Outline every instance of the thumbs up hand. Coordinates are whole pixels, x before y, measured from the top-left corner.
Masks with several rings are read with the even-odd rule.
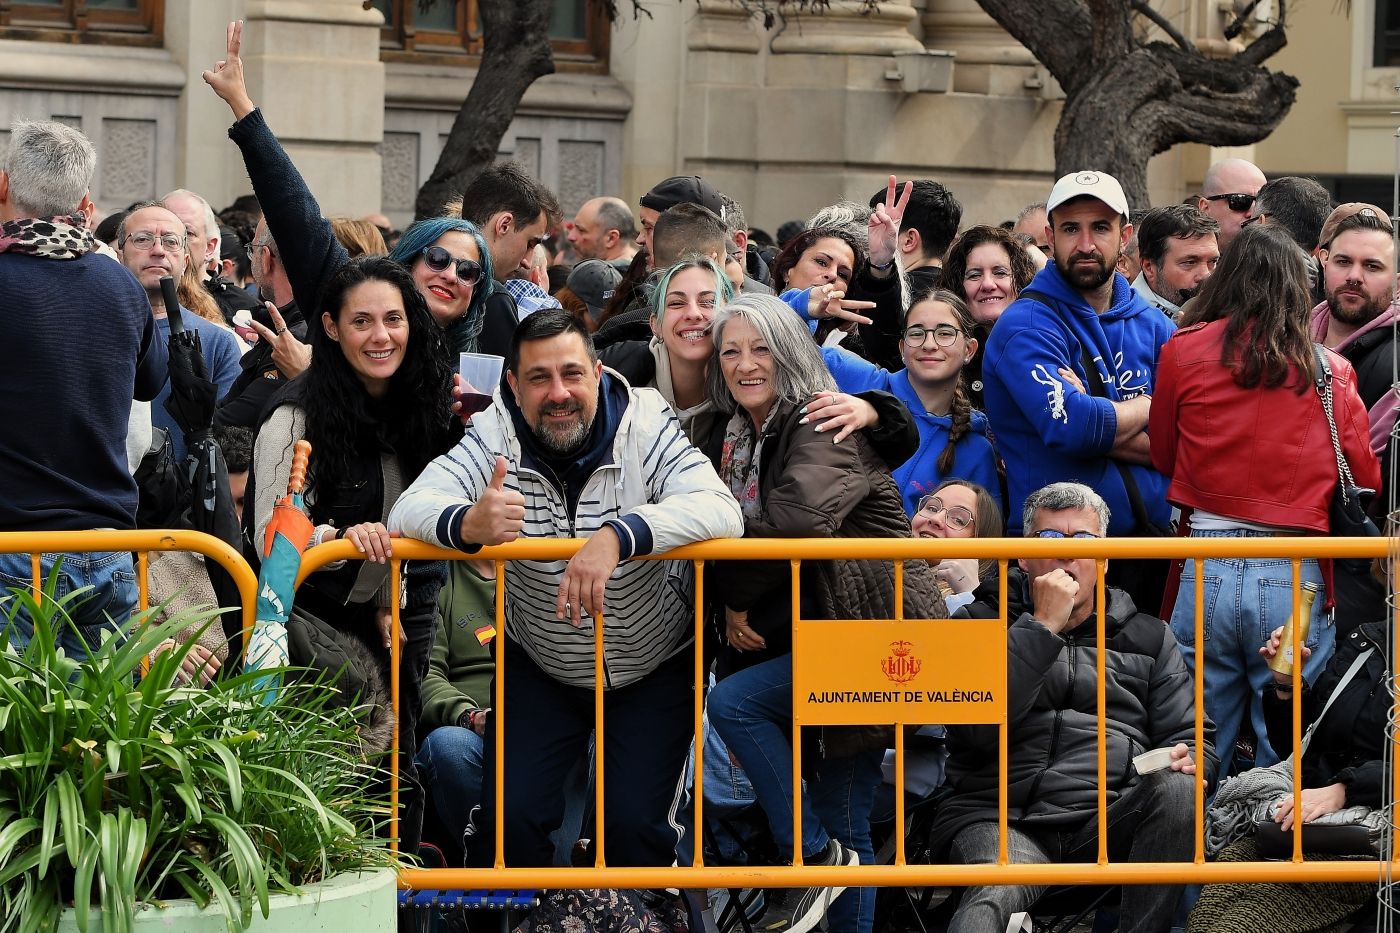
[[[496,545],[515,540],[520,534],[524,517],[524,498],[520,492],[506,488],[507,464],[505,458],[498,455],[490,482],[477,501],[462,517],[461,532],[464,541],[485,545]]]

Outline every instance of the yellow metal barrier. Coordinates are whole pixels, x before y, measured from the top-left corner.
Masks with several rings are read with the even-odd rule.
[[[241,554],[221,539],[202,532],[187,530],[94,530],[82,531],[0,532],[0,553],[29,553],[31,557],[31,582],[36,599],[42,589],[41,554],[136,551],[136,572],[138,587],[138,611],[149,608],[148,555],[154,551],[188,551],[198,553],[222,566],[238,588],[242,603],[243,643],[246,648],[255,618],[257,578]]]
[[[596,822],[595,867],[505,867],[504,862],[504,729],[495,731],[496,817],[495,866],[488,869],[404,869],[399,873],[402,888],[662,888],[842,886],[955,886],[1001,884],[1069,885],[1375,881],[1393,864],[1376,860],[1304,862],[1301,833],[1295,833],[1291,861],[1207,863],[1203,847],[1204,769],[1198,767],[1195,782],[1195,853],[1191,863],[1109,863],[1106,822],[1100,817],[1096,863],[1009,864],[1007,854],[1007,730],[1003,711],[1000,721],[999,856],[997,864],[959,865],[906,864],[901,830],[894,864],[833,867],[802,865],[799,841],[792,866],[720,867],[704,865],[699,829],[703,824],[703,742],[694,743],[694,866],[608,868],[604,842],[604,755],[595,756]],[[1182,558],[1195,561],[1196,644],[1204,644],[1202,581],[1206,558],[1271,558],[1291,561],[1294,605],[1299,603],[1301,560],[1309,558],[1386,558],[1394,540],[1385,538],[1285,537],[1279,538],[1025,539],[938,540],[928,539],[731,539],[711,541],[637,559],[692,560],[696,573],[696,639],[704,639],[703,564],[715,560],[779,560],[791,562],[795,614],[801,561],[839,558],[875,560],[970,558],[998,560],[1001,580],[1001,631],[1006,631],[1007,569],[1016,558],[1087,558],[1096,560],[1098,572],[1097,605],[1106,605],[1104,573],[1107,559]],[[496,565],[496,632],[504,640],[505,564],[513,560],[558,560],[570,558],[584,542],[571,539],[529,539],[468,554],[395,538],[390,577],[397,582],[401,560],[487,560]],[[1104,652],[1097,652],[1099,815],[1107,810]],[[311,549],[304,557],[297,583],[325,564],[362,557],[349,541],[337,541]],[[903,827],[904,772],[902,730],[896,727],[896,827]],[[694,735],[700,736],[706,671],[699,651],[695,663]],[[1203,665],[1195,668],[1195,758],[1203,742]],[[1293,750],[1296,759],[1301,737],[1301,663],[1293,672]],[[391,688],[397,705],[400,621],[395,608],[391,655]],[[504,709],[504,666],[498,642],[494,706],[498,724]],[[397,719],[393,732],[392,831],[397,836]],[[603,692],[595,691],[596,744],[604,748]],[[595,624],[595,682],[602,682],[603,625]],[[1301,814],[1301,773],[1294,770],[1294,808]],[[794,711],[798,710],[799,660],[794,658]],[[800,840],[800,797],[795,802],[794,840]],[[1096,612],[1099,644],[1105,641],[1105,616]],[[794,762],[800,762],[800,729],[794,729]],[[1393,812],[1392,839],[1400,832],[1400,812]],[[801,794],[800,773],[794,764],[794,795]],[[896,563],[896,594],[902,586],[902,563]],[[1300,657],[1300,634],[1295,627],[1293,652]],[[1400,773],[1393,775],[1395,795],[1400,798]],[[1391,621],[1400,642],[1400,613]]]

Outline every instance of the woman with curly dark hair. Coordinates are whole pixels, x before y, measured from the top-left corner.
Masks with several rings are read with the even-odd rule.
[[[391,625],[390,536],[384,522],[398,497],[434,457],[451,448],[462,432],[461,422],[450,412],[452,377],[443,329],[436,325],[410,271],[389,258],[367,256],[345,262],[325,282],[321,312],[308,329],[313,352],[309,369],[274,396],[257,432],[244,512],[250,557],[260,555],[276,497],[287,488],[294,443],[304,438],[313,445],[304,498],[315,528],[312,544],[345,538],[367,559],[331,565],[312,575],[297,591],[294,612],[322,622],[361,643],[387,667]],[[431,645],[438,578],[436,565],[407,565],[401,621],[404,641],[400,705],[401,771],[412,783],[413,735],[420,704],[420,679]],[[411,815],[401,823],[407,852],[417,846]],[[433,600],[415,598],[424,587],[433,591]]]
[[[997,227],[979,225],[967,229],[953,242],[944,258],[942,283],[946,287],[965,298],[975,326],[973,332],[980,346],[964,370],[969,397],[974,407],[982,409],[982,356],[987,337],[998,318],[1030,282],[1038,270],[1026,250],[1010,231]]]

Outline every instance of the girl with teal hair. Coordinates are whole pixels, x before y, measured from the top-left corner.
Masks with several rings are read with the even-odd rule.
[[[455,352],[477,352],[487,301],[494,287],[491,256],[483,235],[475,225],[461,218],[441,217],[417,221],[405,231],[389,256],[408,268],[435,321],[445,330],[448,344]]]

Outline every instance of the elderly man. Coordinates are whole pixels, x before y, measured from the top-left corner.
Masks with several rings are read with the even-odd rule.
[[[1256,195],[1267,180],[1263,172],[1254,164],[1242,159],[1227,159],[1214,164],[1207,170],[1196,206],[1219,223],[1218,246],[1223,251],[1238,233],[1249,216]]]
[[[118,256],[145,291],[150,312],[155,320],[159,341],[168,342],[170,329],[160,285],[161,278],[169,276],[179,281],[191,259],[185,226],[179,217],[159,202],[147,202],[137,205],[123,220],[118,230]],[[209,377],[217,386],[216,397],[223,398],[239,376],[241,351],[233,332],[182,308],[182,320],[186,328],[198,334]],[[171,388],[167,384],[152,403],[151,425],[169,430],[177,463],[182,462],[187,450],[183,431],[164,406]]]
[[[159,338],[142,291],[122,267],[95,252],[83,218],[93,209],[88,193],[97,158],[90,142],[78,131],[60,123],[18,122],[10,128],[9,147],[0,171],[0,343],[6,389],[0,395],[0,487],[0,527],[8,531],[134,529],[138,489],[128,471],[125,438],[133,399],[154,399],[166,379],[166,342]],[[71,657],[84,657],[105,631],[121,627],[137,603],[137,587],[130,552],[64,555],[59,592],[92,586],[89,598],[68,609],[71,624],[60,629],[60,642]],[[29,554],[0,554],[0,579],[7,585],[28,585],[31,571]],[[10,630],[10,644],[21,647],[32,635],[32,622],[21,609]],[[46,576],[53,571],[53,555],[44,555],[39,569]]]
[[[568,230],[568,240],[573,246],[579,260],[598,259],[614,263],[624,270],[638,249],[635,241],[637,234],[635,218],[625,202],[615,197],[598,197],[585,202],[578,210]]]
[[[633,389],[599,362],[587,331],[568,312],[543,309],[524,319],[515,332],[507,365],[508,393],[498,391],[493,408],[475,416],[458,447],[434,461],[398,500],[389,516],[389,528],[430,543],[468,551],[525,537],[582,537],[588,540],[570,561],[519,560],[507,563],[505,585],[505,723],[488,724],[485,747],[494,754],[494,728],[505,727],[505,859],[512,866],[551,865],[554,848],[548,837],[564,817],[562,787],[569,768],[587,752],[594,710],[594,616],[604,625],[607,856],[613,865],[670,865],[678,839],[675,808],[693,728],[693,582],[686,562],[629,560],[696,541],[743,534],[739,506],[704,455],[690,445],[665,401],[652,389]],[[494,820],[494,766],[488,758],[482,822]],[[485,829],[471,860],[489,860],[493,834]]]
[[[232,326],[239,311],[252,312],[259,307],[258,301],[232,282],[215,273],[221,256],[221,233],[217,217],[206,199],[187,189],[175,189],[160,201],[184,223],[191,259],[204,287],[215,300],[228,323]]]
[[[1193,852],[1194,776],[1199,760],[1209,781],[1215,763],[1209,743],[1214,730],[1207,721],[1203,755],[1193,754],[1195,719],[1192,680],[1168,625],[1142,610],[1121,590],[1106,588],[1107,607],[1096,606],[1097,564],[1092,558],[1022,559],[1008,577],[1008,852],[1012,864],[1093,861],[1097,855],[1097,655],[1103,647],[1106,667],[1107,823],[1111,861],[1189,861]],[[952,793],[941,806],[934,830],[935,845],[961,864],[995,863],[998,857],[998,726],[949,726],[947,774]],[[1028,539],[1099,539],[1107,533],[1110,515],[1105,501],[1086,485],[1056,482],[1027,497],[1021,524]],[[972,887],[963,894],[948,933],[979,933],[1005,930],[1012,914],[1029,909],[1043,889],[1032,885]],[[1119,929],[1129,933],[1163,933],[1170,929],[1182,887],[1174,885],[1132,885],[1123,887]],[[1154,748],[1164,750],[1165,764],[1138,771],[1132,759]],[[996,619],[997,606],[977,601],[958,614]],[[1101,612],[1105,635],[1101,646],[1097,628]]]

